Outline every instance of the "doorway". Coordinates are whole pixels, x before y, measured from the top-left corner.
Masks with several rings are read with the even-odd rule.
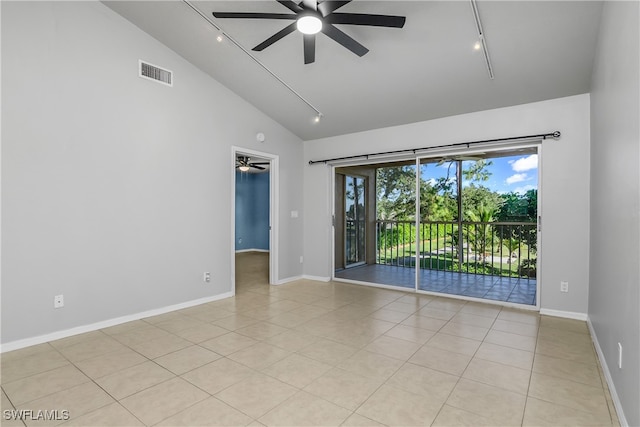
[[[278,247],[277,243],[278,169],[278,155],[232,146],[232,186],[231,269],[232,289],[234,293],[238,290],[237,285],[242,284],[243,288],[254,286],[268,285],[277,283]]]

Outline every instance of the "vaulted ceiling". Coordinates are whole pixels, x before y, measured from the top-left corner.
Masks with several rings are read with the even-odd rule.
[[[323,34],[316,37],[316,61],[304,65],[302,33],[295,31],[261,52],[252,52],[252,48],[288,25],[292,21],[213,18],[212,11],[291,13],[287,8],[273,0],[249,1],[193,1],[189,2],[249,51],[259,61],[323,114],[321,122],[314,123],[315,111],[229,40],[217,41],[218,31],[183,1],[148,1],[103,1],[106,5],[204,71],[304,140],[309,140],[465,113],[556,98],[589,92],[591,75],[602,3],[591,1],[488,1],[478,0],[477,4],[495,76],[490,80],[482,51],[473,49],[478,37],[470,1],[377,1],[355,0],[340,8],[340,12],[366,13],[407,16],[403,29],[344,25],[335,25],[371,50],[360,58]]]

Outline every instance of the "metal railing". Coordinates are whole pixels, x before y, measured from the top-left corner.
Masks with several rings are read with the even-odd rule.
[[[346,224],[345,235],[345,245],[346,265],[351,265],[360,263],[365,261],[364,254],[365,256],[365,228],[366,224],[365,220],[351,219],[344,220]]]
[[[536,251],[537,233],[537,224],[528,222],[465,222],[425,221],[420,224],[419,237],[416,232],[416,223],[411,221],[376,220],[376,263],[406,267],[414,267],[418,259],[420,269],[450,271],[499,276],[535,278],[537,259]]]

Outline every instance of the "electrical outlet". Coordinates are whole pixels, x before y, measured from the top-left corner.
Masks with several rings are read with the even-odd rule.
[[[64,299],[63,295],[58,295],[54,297],[54,308],[60,308],[64,307]]]
[[[203,281],[207,283],[209,283],[211,280],[211,276],[210,272],[204,272],[203,277]]]
[[[618,348],[619,352],[618,357],[618,368],[621,369],[622,369],[622,345],[619,341],[618,344]]]
[[[303,256],[300,256],[299,261],[302,265],[303,262]]]
[[[560,284],[560,291],[563,292],[568,292],[569,290],[569,285],[568,281],[561,281]]]

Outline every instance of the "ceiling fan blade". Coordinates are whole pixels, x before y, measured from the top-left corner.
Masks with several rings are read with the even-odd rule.
[[[345,13],[334,13],[325,18],[326,22],[333,24],[343,24],[360,25],[384,27],[401,28],[405,25],[406,17],[401,16],[383,15],[365,14]]]
[[[366,54],[369,50],[358,42],[345,33],[335,27],[331,24],[327,25],[324,25],[321,31],[329,37],[354,53],[360,57]]]
[[[265,170],[265,168],[261,166],[258,166],[254,164],[250,164],[250,166],[256,169],[261,170]]]
[[[257,51],[261,51],[284,37],[289,34],[296,30],[296,22],[292,23],[272,36],[253,48],[252,50]]]
[[[289,0],[277,0],[278,2],[292,11],[296,13],[298,13],[304,10],[303,8],[293,1]]]
[[[255,165],[270,165],[270,162],[253,162],[250,164]]]
[[[345,1],[325,1],[318,3],[317,8],[321,13],[325,17],[330,14],[334,11],[347,4],[352,0],[347,0]]]
[[[315,44],[316,38],[315,34],[303,34],[304,56],[304,63],[309,64],[315,62]]]
[[[217,18],[227,18],[250,19],[287,19],[294,20],[298,17],[293,14],[271,13],[255,13],[233,12],[213,12],[213,16]]]

